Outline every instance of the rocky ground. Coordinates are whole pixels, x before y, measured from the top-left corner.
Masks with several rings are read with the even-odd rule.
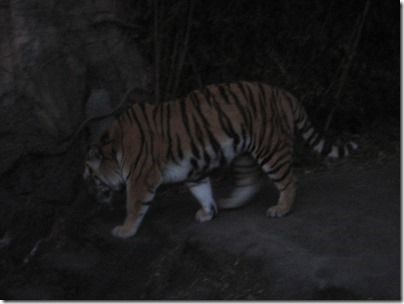
[[[116,239],[110,236],[110,230],[124,218],[123,195],[117,195],[113,209],[94,205],[83,189],[72,207],[67,205],[54,222],[47,222],[46,217],[55,218],[51,207],[41,224],[26,225],[25,240],[16,240],[6,234],[0,242],[1,266],[4,274],[0,276],[0,298],[14,300],[41,299],[123,300],[138,299],[185,299],[192,300],[223,299],[227,300],[244,299],[268,300],[277,299],[376,299],[383,300],[400,299],[400,161],[394,160],[368,166],[360,166],[350,162],[318,172],[299,171],[300,180],[295,207],[291,214],[281,219],[271,219],[263,216],[267,207],[276,202],[277,194],[271,183],[266,182],[261,192],[251,203],[240,209],[221,212],[212,222],[200,223],[194,221],[194,214],[198,208],[197,203],[182,185],[174,185],[161,188],[136,237],[125,240]],[[216,194],[220,197],[230,190],[230,181],[225,179],[215,183]],[[40,230],[52,225],[52,233],[41,237]],[[40,212],[46,215],[46,206],[39,210],[33,207],[33,213]]]

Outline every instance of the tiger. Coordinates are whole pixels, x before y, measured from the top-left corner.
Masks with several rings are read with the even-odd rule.
[[[193,91],[182,98],[156,105],[148,103],[136,103],[115,120],[96,143],[89,148],[85,166],[84,177],[95,190],[97,201],[110,203],[114,191],[126,189],[126,216],[122,224],[115,227],[110,234],[119,238],[128,238],[135,235],[160,185],[172,183],[184,183],[199,203],[201,208],[195,214],[196,221],[205,222],[210,220],[218,214],[218,210],[241,207],[253,198],[260,189],[262,172],[273,182],[279,192],[277,204],[267,209],[266,215],[273,218],[282,217],[290,212],[295,198],[296,180],[292,165],[292,158],[295,133],[299,133],[311,149],[322,155],[332,158],[348,157],[358,146],[353,140],[343,145],[336,145],[323,138],[312,125],[304,108],[292,94],[283,89],[260,82],[239,81],[239,82],[208,85]],[[235,171],[234,178],[235,186],[229,196],[217,202],[214,197],[209,176],[214,170],[219,170],[227,165],[232,165]]]

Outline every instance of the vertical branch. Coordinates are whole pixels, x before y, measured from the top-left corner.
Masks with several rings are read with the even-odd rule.
[[[330,125],[334,115],[336,109],[340,101],[340,98],[345,84],[348,77],[349,71],[351,67],[362,32],[363,27],[370,5],[371,0],[367,0],[365,6],[364,10],[360,19],[359,26],[355,29],[353,37],[355,37],[349,49],[348,56],[346,62],[343,66],[343,70],[335,96],[335,101],[334,106],[331,111],[327,118],[324,130],[326,132]]]
[[[179,62],[177,68],[177,72],[175,80],[173,90],[174,94],[177,90],[180,78],[182,71],[182,69],[187,52],[189,40],[191,25],[192,27],[192,21],[193,11],[195,2],[196,1],[192,0],[190,2],[190,6],[187,20],[186,29],[184,40],[184,44],[183,47],[182,52],[180,55]]]
[[[175,42],[171,57],[171,61],[170,66],[168,78],[166,85],[165,92],[164,97],[163,95],[164,100],[168,100],[173,96],[171,96],[173,92],[170,92],[171,87],[172,89],[172,84],[175,72],[175,64],[177,59],[177,55],[179,47],[181,37],[180,32],[177,32],[176,39],[175,37]]]
[[[153,5],[154,3],[154,31],[153,35],[154,41],[154,64],[155,86],[155,104],[158,104],[160,101],[160,49],[159,28],[159,24],[158,20],[159,16],[158,5],[158,0],[154,0]]]

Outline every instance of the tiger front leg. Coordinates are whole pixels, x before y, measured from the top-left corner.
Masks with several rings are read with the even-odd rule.
[[[148,187],[145,185],[136,184],[128,182],[126,190],[127,191],[126,212],[126,216],[123,224],[115,227],[111,233],[114,237],[123,238],[128,238],[136,234],[141,224],[143,219],[147,212],[150,207],[148,203],[154,198],[155,192],[159,184],[152,187]]]
[[[114,237],[123,238],[128,238],[135,235],[140,226],[141,223],[149,208],[149,205],[145,205],[141,204],[137,211],[132,210],[128,211],[127,209],[127,214],[123,224],[115,227],[112,231],[111,233]]]
[[[191,182],[185,183],[191,192],[198,201],[202,207],[196,212],[195,219],[200,222],[205,222],[211,220],[217,213],[217,207],[215,201],[213,197],[212,190],[209,177],[197,182]]]

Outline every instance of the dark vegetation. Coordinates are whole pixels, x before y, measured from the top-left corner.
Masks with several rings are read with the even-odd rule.
[[[159,18],[151,17],[149,22],[158,22],[157,32],[150,23],[146,35],[148,44],[147,53],[153,55],[149,60],[161,63],[155,69],[158,79],[154,92],[158,92],[158,100],[170,100],[204,84],[239,80],[243,79],[263,81],[286,88],[297,95],[321,125],[327,122],[337,129],[361,131],[377,120],[391,120],[399,109],[399,45],[399,6],[392,3],[365,1],[326,2],[314,1],[245,1],[236,1],[230,5],[225,1],[208,3],[197,1],[166,1],[158,5]]]
[[[306,107],[315,124],[327,135],[358,134],[361,139],[361,150],[357,155],[359,164],[398,157],[400,128],[400,12],[398,4],[393,1],[355,0],[338,1],[298,0],[269,1],[265,0],[209,1],[194,0],[144,1],[29,1],[0,1],[0,134],[2,141],[0,149],[0,298],[85,298],[84,292],[74,284],[76,267],[69,274],[65,268],[55,268],[51,271],[41,268],[41,256],[47,252],[72,251],[87,243],[104,242],[90,235],[87,224],[102,213],[87,195],[81,177],[88,139],[88,130],[79,134],[67,151],[58,155],[50,155],[71,138],[86,118],[102,113],[88,110],[88,100],[94,91],[105,90],[110,98],[112,107],[123,101],[125,106],[140,98],[153,103],[171,100],[205,84],[245,80],[258,80],[282,87],[294,93]],[[210,259],[217,254],[202,252],[195,244],[184,248],[174,242],[166,243],[160,236],[159,240],[163,251],[181,250],[179,255],[184,261],[172,260],[164,275],[180,282],[185,274],[205,267],[226,270],[235,257],[216,267]],[[171,294],[157,287],[133,294],[122,294],[119,298],[218,298],[213,294],[193,293],[192,283],[182,285],[188,294],[175,291]],[[267,299],[271,296],[263,293],[259,282],[253,286],[249,294],[238,294],[222,286],[220,270],[214,280],[224,299],[249,298]],[[9,286],[29,286],[29,276],[39,271],[46,279],[31,284],[38,293],[17,294]],[[68,294],[59,290],[40,292],[50,282],[65,279],[77,288]],[[313,155],[308,156],[299,150],[297,154],[298,166],[313,166]],[[246,263],[234,269],[250,278],[256,271]],[[320,290],[316,296],[325,299],[338,298],[338,290],[326,291]],[[110,239],[103,246],[115,246],[125,254],[134,255]],[[150,253],[148,261],[162,259],[155,248]],[[145,287],[161,284],[161,278],[153,278]],[[85,280],[99,274],[86,274],[79,278]],[[175,267],[180,264],[185,268],[176,272]],[[344,292],[343,297],[351,298],[350,292]],[[83,240],[81,233],[84,229],[88,232]],[[96,298],[101,296],[89,293],[89,297]],[[143,269],[148,274],[157,272]],[[209,273],[201,270],[202,276]],[[234,280],[229,275],[225,280]]]
[[[205,84],[246,80],[263,81],[289,90],[300,99],[320,130],[329,137],[345,134],[361,134],[362,143],[370,157],[377,157],[375,150],[386,149],[388,154],[397,152],[399,138],[400,84],[399,15],[398,4],[364,0],[339,2],[300,1],[236,1],[230,5],[225,1],[207,3],[198,1],[166,1],[153,7],[139,5],[143,10],[142,17],[147,16],[141,43],[148,59],[159,64],[153,66],[155,78],[152,101],[157,102],[171,100]],[[298,155],[297,159],[304,163],[304,158]]]

